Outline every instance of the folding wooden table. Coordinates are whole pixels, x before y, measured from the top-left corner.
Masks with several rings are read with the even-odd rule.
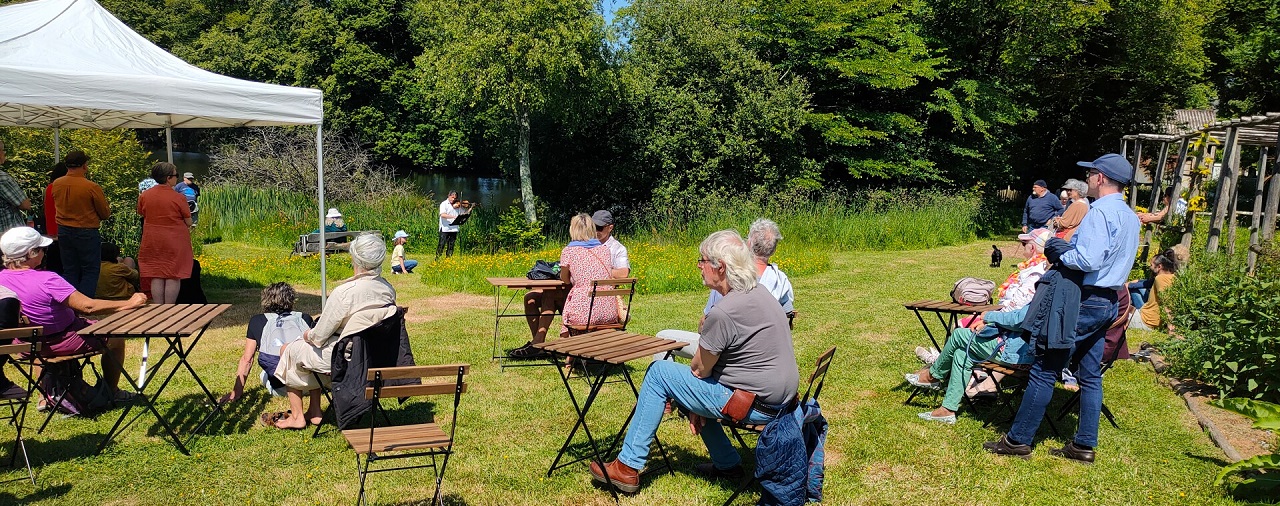
[[[914,312],[936,350],[941,350],[942,347],[921,312],[930,312],[935,314],[941,326],[942,342],[946,340],[951,330],[955,328],[960,315],[967,316],[975,315],[990,311],[1000,310],[1001,306],[997,304],[977,305],[965,305],[947,301],[923,300],[904,304],[905,308]]]
[[[684,342],[616,330],[602,330],[534,345],[550,353],[551,361],[559,372],[577,415],[577,420],[548,471],[547,476],[557,469],[590,459],[604,467],[604,458],[612,453],[621,440],[635,412],[634,404],[609,448],[602,453],[586,422],[586,417],[608,376],[609,369],[618,369],[638,400],[638,390],[625,364],[630,361],[673,351],[688,344]],[[568,357],[580,363],[587,374],[583,376],[588,385],[588,393],[584,402],[580,404],[574,393],[570,380],[571,371],[563,367]],[[591,453],[569,462],[560,462],[570,446],[579,428],[587,435]],[[668,470],[673,473],[667,454],[655,434],[655,442]],[[591,374],[591,369],[599,367],[595,374]],[[616,496],[616,489],[609,487],[611,492]]]
[[[520,367],[521,365],[510,366],[505,364],[508,355],[500,354],[500,324],[503,318],[525,318],[529,316],[540,316],[540,314],[527,314],[523,306],[523,297],[524,291],[535,289],[559,289],[566,290],[572,285],[560,280],[533,280],[521,277],[487,277],[486,279],[494,289],[495,310],[494,315],[495,319],[493,339],[492,360],[504,361],[501,367]],[[515,303],[517,298],[520,298],[521,310],[517,313],[510,312],[510,306]],[[504,306],[502,302],[502,291],[505,288],[513,291]],[[545,365],[540,363],[529,365]]]
[[[139,385],[119,363],[123,376],[138,395],[138,402],[145,406],[156,417],[176,446],[184,454],[190,454],[170,422],[155,406],[155,402],[179,369],[184,367],[202,390],[213,411],[203,419],[192,433],[198,433],[215,414],[222,412],[217,400],[200,379],[188,361],[190,353],[214,319],[230,308],[231,304],[154,304],[132,310],[117,312],[78,332],[83,336],[100,339],[143,338],[149,340],[154,337],[164,339],[168,346],[165,352],[153,366],[156,372],[152,379]],[[125,405],[119,418],[107,434],[97,450],[101,451],[117,434],[134,405]],[[162,372],[161,366],[171,357],[176,357],[176,361],[149,398],[145,389],[156,382]],[[104,360],[112,360],[110,353],[104,353]]]

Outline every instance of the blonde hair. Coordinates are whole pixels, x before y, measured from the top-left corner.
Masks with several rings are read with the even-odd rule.
[[[23,267],[26,261],[34,256],[36,252],[36,248],[33,248],[23,255],[19,256],[2,255],[3,263],[5,269],[15,269],[21,267]]]
[[[734,291],[749,292],[758,284],[758,279],[752,253],[738,232],[730,229],[713,232],[699,245],[699,251],[715,268],[724,267],[730,289]]]
[[[580,213],[571,218],[569,230],[570,239],[574,241],[588,241],[596,238],[594,223],[591,220],[590,216],[584,213]]]

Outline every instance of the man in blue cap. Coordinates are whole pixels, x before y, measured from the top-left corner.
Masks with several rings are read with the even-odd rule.
[[[1050,220],[1063,214],[1064,208],[1059,198],[1055,195],[1049,192],[1047,184],[1042,178],[1034,182],[1032,192],[1028,197],[1024,207],[1022,219],[1022,230],[1024,234],[1039,228],[1044,228]]]
[[[1023,399],[1010,431],[998,440],[982,444],[985,449],[994,453],[1028,458],[1032,451],[1031,445],[1052,395],[1057,374],[1074,358],[1079,361],[1077,376],[1081,390],[1078,430],[1074,438],[1062,448],[1050,451],[1053,455],[1088,463],[1094,462],[1102,398],[1101,366],[1105,332],[1118,313],[1117,290],[1122,288],[1128,278],[1138,246],[1140,224],[1137,217],[1124,201],[1123,191],[1133,178],[1134,169],[1122,155],[1107,154],[1091,162],[1078,162],[1084,167],[1089,196],[1095,198],[1070,243],[1054,237],[1046,246],[1046,254],[1063,270],[1063,282],[1069,278],[1080,279],[1079,300],[1051,301],[1055,306],[1078,307],[1079,314],[1066,347],[1056,346],[1052,339],[1037,340],[1035,361],[1029,375]]]

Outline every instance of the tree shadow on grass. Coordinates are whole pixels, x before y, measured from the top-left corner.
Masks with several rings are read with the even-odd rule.
[[[0,492],[0,504],[13,505],[22,505],[35,503],[65,495],[71,488],[71,484],[63,483],[50,487],[38,487],[31,493],[22,497],[6,492]],[[26,478],[25,473],[21,479],[25,482]]]

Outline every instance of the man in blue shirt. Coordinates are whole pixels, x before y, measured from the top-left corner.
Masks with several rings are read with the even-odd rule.
[[[1102,400],[1101,364],[1106,331],[1118,313],[1117,292],[1126,282],[1138,247],[1140,224],[1136,215],[1123,200],[1123,190],[1133,178],[1134,168],[1120,154],[1106,154],[1092,162],[1079,162],[1086,170],[1088,195],[1095,198],[1069,245],[1060,239],[1051,239],[1045,249],[1063,251],[1059,259],[1061,266],[1084,273],[1079,304],[1079,315],[1075,326],[1073,350],[1037,348],[1035,361],[1029,375],[1023,399],[1010,431],[997,441],[984,443],[984,449],[994,453],[1028,458],[1032,450],[1031,446],[1053,392],[1057,374],[1075,357],[1079,362],[1077,377],[1081,390],[1078,430],[1073,440],[1060,449],[1052,450],[1050,454],[1082,462],[1094,462]]]
[[[1044,228],[1047,222],[1053,218],[1062,215],[1064,208],[1059,198],[1047,190],[1047,183],[1043,180],[1037,180],[1033,185],[1032,194],[1028,196],[1024,209],[1022,220],[1022,232],[1027,234],[1029,230]]]

